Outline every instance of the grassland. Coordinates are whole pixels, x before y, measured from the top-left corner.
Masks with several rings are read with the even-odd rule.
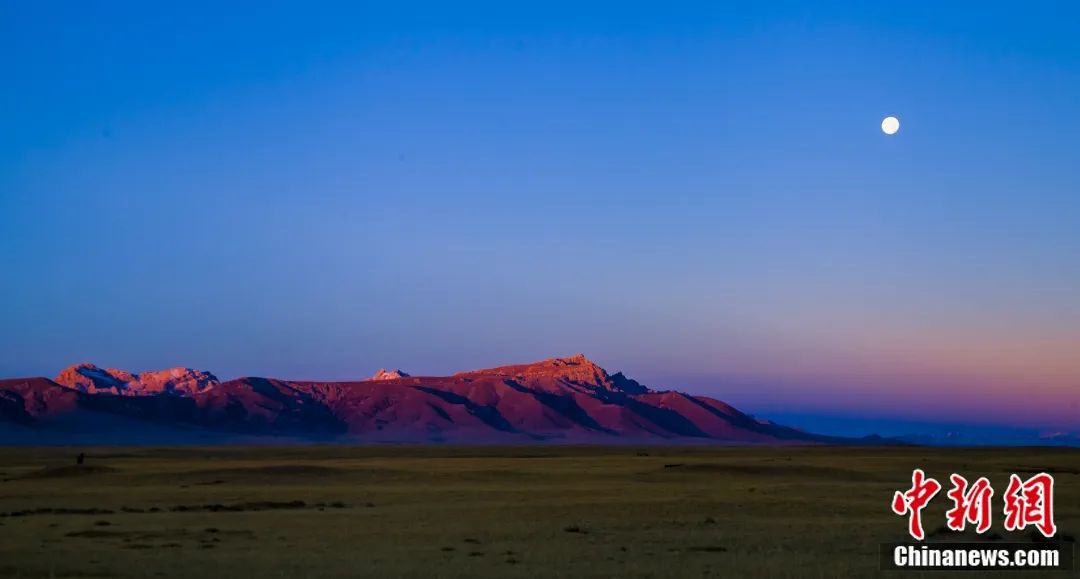
[[[0,448],[0,575],[23,577],[691,577],[837,577],[878,575],[879,543],[905,539],[905,521],[888,510],[893,491],[908,486],[912,467],[921,467],[945,483],[950,472],[989,477],[997,490],[995,510],[1010,472],[1047,469],[1057,475],[1057,523],[1068,540],[1080,527],[1080,451],[1059,449],[551,447],[394,447],[301,446],[226,448]],[[927,531],[935,538],[955,535],[943,529],[946,500],[943,492],[925,514]],[[1005,534],[998,514],[990,540],[1028,541],[1028,534]],[[78,468],[74,456],[85,450],[87,463]]]

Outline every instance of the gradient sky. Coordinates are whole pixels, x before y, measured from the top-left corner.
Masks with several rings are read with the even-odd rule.
[[[581,352],[654,386],[711,394],[761,415],[926,420],[1080,429],[1080,25],[1080,7],[1075,2],[708,2],[270,3],[0,2],[0,376],[47,375],[82,359],[135,371],[180,365],[207,369],[224,378],[246,375],[332,379],[365,377],[381,365],[432,374]],[[901,118],[901,133],[886,138],[878,124],[889,113]]]

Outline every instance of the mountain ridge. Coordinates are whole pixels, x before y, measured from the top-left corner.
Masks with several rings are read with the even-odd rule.
[[[672,391],[653,390],[620,373],[612,374],[582,354],[463,372],[447,376],[411,376],[399,370],[381,370],[370,378],[354,381],[320,381],[246,377],[221,382],[212,373],[184,368],[135,373],[83,363],[62,370],[55,379],[33,378],[0,380],[0,421],[32,441],[36,432],[43,439],[138,441],[146,432],[164,430],[226,440],[242,437],[363,442],[564,443],[622,443],[651,442],[753,444],[820,444],[853,442],[857,440],[817,435],[758,420],[717,399]]]

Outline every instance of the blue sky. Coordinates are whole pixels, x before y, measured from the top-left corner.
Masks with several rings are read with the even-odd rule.
[[[1073,141],[1080,130],[1080,10],[1069,2],[721,3],[234,3],[0,2],[0,324],[0,375],[51,374],[77,360],[137,370],[179,365],[209,369],[224,377],[253,374],[325,379],[361,377],[384,365],[429,374],[580,352],[651,384],[716,395],[750,411],[1075,427],[1080,413],[1080,170]],[[901,118],[901,133],[886,138],[877,127],[889,113]]]

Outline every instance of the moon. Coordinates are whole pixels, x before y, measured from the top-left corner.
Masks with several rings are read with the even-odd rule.
[[[887,135],[892,135],[898,132],[900,125],[899,120],[893,116],[888,116],[881,121],[881,130]]]

